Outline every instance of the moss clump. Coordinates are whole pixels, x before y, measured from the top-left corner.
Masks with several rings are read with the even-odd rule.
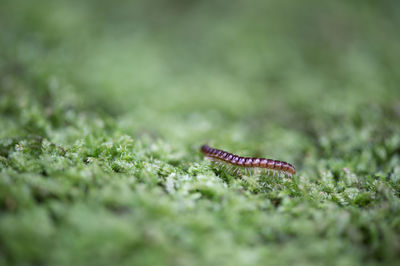
[[[237,1],[223,2],[141,1],[112,4],[108,1],[44,1],[7,1],[0,10],[1,35],[0,52],[0,265],[337,265],[397,265],[400,260],[400,139],[399,45],[397,1],[354,3],[343,1],[328,3],[312,0],[303,2],[257,1],[250,5]],[[198,150],[205,143],[246,156],[259,156],[292,162],[298,172],[294,178],[254,177],[237,178],[213,168]]]

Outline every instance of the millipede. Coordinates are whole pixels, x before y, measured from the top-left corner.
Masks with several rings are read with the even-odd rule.
[[[221,150],[209,147],[208,145],[203,145],[201,148],[201,152],[209,159],[222,168],[236,175],[240,175],[244,174],[249,175],[259,173],[264,173],[270,175],[286,176],[291,177],[296,174],[294,166],[286,162],[277,160],[262,158],[257,158],[243,157]]]

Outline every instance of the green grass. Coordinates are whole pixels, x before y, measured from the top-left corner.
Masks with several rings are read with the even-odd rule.
[[[400,261],[400,69],[399,1],[255,1],[251,3],[240,1],[62,1],[38,1],[5,1],[0,9],[0,213],[0,265],[382,265],[397,265]],[[260,156],[290,162],[296,167],[297,174],[293,179],[268,177],[233,177],[212,167],[198,150],[203,143],[246,156]]]

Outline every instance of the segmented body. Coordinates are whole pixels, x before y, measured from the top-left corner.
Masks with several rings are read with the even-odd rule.
[[[254,158],[244,157],[238,156],[222,150],[212,148],[207,145],[203,145],[201,148],[202,153],[208,158],[213,161],[218,165],[235,174],[239,175],[243,174],[268,173],[266,174],[280,175],[282,174],[291,177],[296,174],[295,169],[292,165],[286,162],[275,160],[263,158]]]

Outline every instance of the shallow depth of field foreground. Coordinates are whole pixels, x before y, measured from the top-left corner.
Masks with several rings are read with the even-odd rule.
[[[314,0],[294,1],[204,1],[160,0],[119,1],[3,0],[0,9],[0,223],[0,265],[94,265],[400,265],[400,1],[320,1]],[[265,157],[294,164],[297,173],[293,178],[258,175],[237,177],[215,168],[199,151],[203,144],[248,157]]]

